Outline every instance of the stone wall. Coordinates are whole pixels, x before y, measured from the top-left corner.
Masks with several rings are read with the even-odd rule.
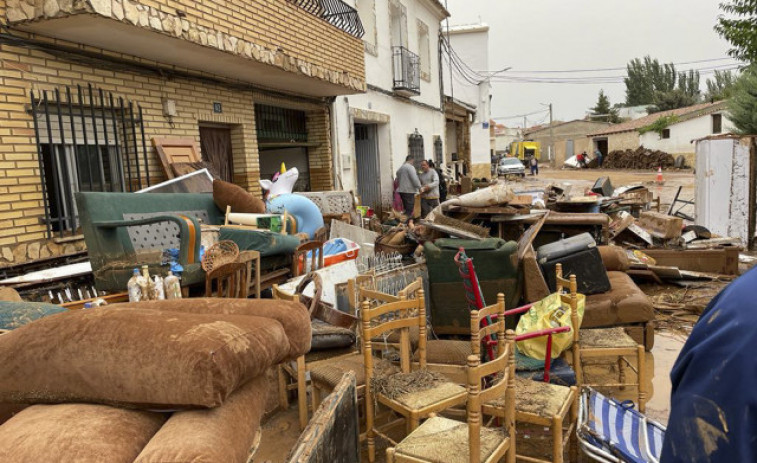
[[[249,0],[242,2],[219,0],[208,2],[199,2],[192,0],[144,0],[140,2],[129,0],[0,0],[6,4],[6,17],[11,25],[81,14],[93,14],[195,43],[286,70],[290,72],[326,81],[359,91],[365,91],[365,77],[362,41],[342,31],[285,0]]]

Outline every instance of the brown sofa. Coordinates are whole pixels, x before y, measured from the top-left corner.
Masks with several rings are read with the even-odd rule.
[[[599,249],[612,287],[609,292],[587,296],[585,312],[582,327],[591,328],[623,326],[634,339],[645,346],[646,350],[651,350],[654,344],[654,309],[651,301],[625,272],[630,265],[624,249],[613,246],[600,246]],[[536,253],[530,248],[526,253],[522,262],[525,283],[524,294],[526,301],[533,302],[547,296],[549,291],[536,259]]]

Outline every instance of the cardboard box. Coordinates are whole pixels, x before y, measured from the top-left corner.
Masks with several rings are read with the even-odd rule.
[[[683,220],[684,219],[657,212],[645,211],[640,214],[637,224],[649,232],[653,236],[657,238],[667,240],[680,238],[683,226]]]

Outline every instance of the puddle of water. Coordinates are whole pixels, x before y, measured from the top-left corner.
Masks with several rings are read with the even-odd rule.
[[[670,397],[671,391],[670,372],[686,340],[681,336],[665,332],[657,332],[655,338],[655,345],[651,353],[647,353],[647,374],[650,379],[648,386],[652,393],[646,405],[646,414],[652,419],[666,425],[670,412]]]

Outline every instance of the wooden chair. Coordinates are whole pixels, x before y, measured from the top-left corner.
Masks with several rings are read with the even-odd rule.
[[[467,396],[465,388],[452,382],[439,383],[424,391],[404,394],[392,398],[380,393],[373,395],[370,385],[373,375],[373,339],[393,330],[400,331],[400,368],[402,373],[411,373],[411,364],[410,327],[418,326],[419,333],[419,363],[421,370],[426,368],[425,348],[426,334],[426,324],[424,291],[420,288],[417,299],[402,300],[385,304],[371,309],[369,301],[363,301],[361,310],[363,350],[365,373],[365,384],[366,426],[369,462],[375,462],[375,439],[377,435],[387,438],[375,425],[375,405],[381,404],[405,418],[408,434],[417,428],[421,419],[429,417],[433,413],[464,403]]]
[[[355,373],[358,397],[363,399],[365,387],[364,366],[362,352],[351,353],[310,367],[311,407],[316,410],[319,406],[322,398],[332,390],[343,374],[350,371]],[[422,288],[422,280],[418,279],[403,289],[398,296],[394,296],[373,290],[373,276],[359,276],[348,282],[348,290],[351,304],[358,305],[367,300],[372,306],[398,301],[408,297],[417,297],[417,291]],[[386,348],[392,348],[399,349],[399,333],[393,332],[384,338],[378,337],[373,340],[373,347],[379,351]],[[411,344],[417,344],[418,328],[411,330]]]
[[[279,393],[279,398],[280,406],[284,409],[288,409],[289,404],[288,397],[288,393],[291,389],[297,391],[300,430],[304,430],[308,422],[307,388],[305,355],[296,358],[296,372],[292,369],[290,364],[286,363],[279,364],[278,369]],[[273,285],[272,288],[273,299],[292,301],[299,302],[299,295],[292,295],[281,291],[278,285]],[[294,384],[288,384],[287,376],[297,379]]]
[[[515,421],[521,423],[527,423],[550,428],[553,444],[551,460],[547,460],[519,454],[517,456],[518,460],[539,463],[562,463],[565,445],[570,440],[573,444],[571,448],[571,453],[576,451],[575,432],[577,417],[577,404],[578,390],[576,386],[568,387],[522,378],[515,376]],[[489,314],[481,315],[482,310],[477,317],[471,316],[471,328],[473,335],[471,339],[471,350],[474,355],[480,355],[481,341],[491,330],[479,328],[485,316],[492,316]],[[502,418],[506,418],[507,395],[482,404],[483,414]],[[499,293],[497,302],[504,307],[504,294]],[[515,313],[517,309],[510,311],[504,311],[506,316]],[[533,337],[543,335],[540,333],[534,333]],[[539,401],[540,396],[543,400]]]
[[[319,241],[308,241],[298,246],[294,252],[292,266],[292,275],[295,277],[324,268],[323,242]],[[310,259],[308,259],[308,255],[312,250],[312,255]]]
[[[504,300],[472,314],[472,328],[475,319],[474,337],[497,333],[496,358],[482,364],[480,355],[472,355],[468,357],[467,374],[468,378],[467,407],[467,424],[441,417],[436,416],[427,420],[393,448],[387,449],[387,463],[411,463],[448,461],[451,455],[459,456],[466,451],[469,463],[495,463],[504,459],[508,463],[515,463],[515,384],[514,331],[504,331]],[[504,420],[502,430],[482,426],[482,416],[483,404],[503,397]],[[497,313],[501,315],[498,322],[479,330],[478,322],[481,318]]]
[[[208,272],[206,276],[206,286],[205,297],[238,298],[247,298],[248,294],[247,277],[248,264],[239,262],[233,262],[224,264]],[[215,285],[216,292],[212,291]]]
[[[606,387],[623,389],[628,386],[636,386],[638,393],[638,410],[643,413],[645,409],[646,394],[645,379],[645,353],[644,346],[636,343],[625,331],[621,326],[613,328],[599,328],[574,330],[574,342],[571,350],[572,356],[572,364],[575,371],[578,386]],[[602,384],[590,383],[585,380],[584,368],[582,360],[592,358],[609,358],[617,359],[619,379],[617,383],[606,383]],[[579,326],[578,320],[577,283],[575,275],[571,275],[569,279],[564,279],[561,264],[556,265],[556,286],[563,302],[569,304],[571,308],[571,321],[573,326]],[[636,375],[636,382],[627,382],[625,378],[625,369],[627,365]],[[636,356],[636,367],[629,361],[627,357]],[[566,287],[570,289],[568,294],[562,294]]]

